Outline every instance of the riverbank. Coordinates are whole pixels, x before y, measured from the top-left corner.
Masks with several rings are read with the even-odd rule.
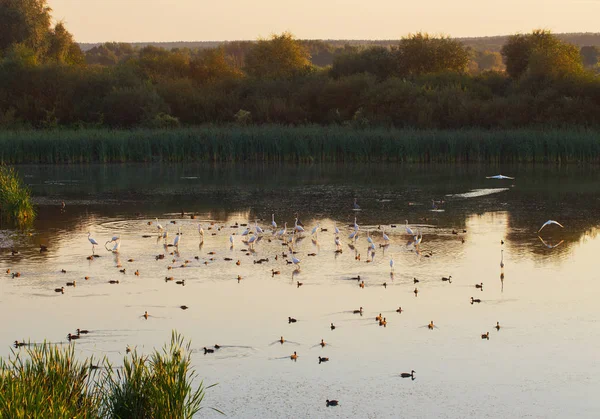
[[[564,129],[538,130],[532,129],[498,130],[467,129],[463,130],[425,130],[378,128],[360,129],[342,126],[296,126],[266,125],[245,127],[233,126],[204,126],[168,129],[109,130],[110,129],[0,131],[0,162],[11,164],[41,163],[48,164],[156,162],[382,162],[427,163],[600,163],[600,131],[581,129]]]

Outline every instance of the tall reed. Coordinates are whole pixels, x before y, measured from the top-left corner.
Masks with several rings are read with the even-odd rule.
[[[22,224],[33,221],[35,215],[35,211],[31,200],[29,188],[24,183],[14,168],[5,166],[0,164],[0,214],[2,218]]]
[[[600,162],[600,132],[586,129],[530,129],[496,130],[473,129],[455,130],[426,130],[383,128],[369,128],[361,129],[345,126],[295,126],[268,125],[264,126],[206,126],[165,129],[110,130],[105,129],[32,131],[0,131],[0,161],[13,164],[30,163],[60,164],[73,163],[176,162],[234,162],[245,161],[268,162],[351,162],[482,163],[514,162],[529,163],[559,163]]]

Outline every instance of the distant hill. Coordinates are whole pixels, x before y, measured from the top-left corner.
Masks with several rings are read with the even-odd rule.
[[[129,43],[135,48],[141,48],[150,45],[167,49],[181,48],[196,49],[202,49],[213,48],[230,43],[226,41],[179,41],[177,42],[139,42]],[[500,51],[502,45],[506,42],[508,35],[501,36],[456,38],[462,41],[465,45],[481,51]],[[600,47],[600,33],[564,33],[562,34],[556,34],[560,39],[578,46],[596,46]],[[307,42],[316,41],[322,42],[336,48],[340,48],[346,45],[357,46],[368,46],[372,45],[387,46],[398,44],[398,40],[306,40]],[[96,46],[101,45],[101,43],[79,43],[80,47],[84,52]]]

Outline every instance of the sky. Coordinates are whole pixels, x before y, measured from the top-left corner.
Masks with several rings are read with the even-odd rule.
[[[287,31],[302,39],[397,39],[410,33],[421,31],[458,37],[499,35],[530,31],[535,28],[549,29],[555,32],[600,32],[600,0],[339,0],[220,0],[47,0],[56,21],[63,20],[78,42],[197,41],[247,40]]]

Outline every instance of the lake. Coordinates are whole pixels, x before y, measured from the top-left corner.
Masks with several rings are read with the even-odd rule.
[[[205,404],[236,418],[267,417],[453,418],[476,417],[505,418],[600,417],[600,360],[597,352],[600,345],[600,277],[595,259],[600,253],[599,223],[600,173],[595,166],[407,166],[365,165],[263,166],[238,164],[229,166],[165,165],[18,166],[31,188],[40,213],[32,228],[22,232],[3,224],[0,230],[0,302],[2,357],[10,355],[10,344],[16,340],[62,342],[79,327],[92,332],[75,343],[77,353],[121,362],[127,345],[145,353],[168,342],[174,328],[192,341],[194,363],[205,384],[219,384],[206,392]],[[291,233],[296,212],[307,231],[294,245],[300,268],[286,262],[287,248],[271,231],[271,215]],[[266,231],[252,249],[242,242],[242,232],[256,223]],[[155,218],[168,230],[170,244],[181,227],[179,252],[159,238]],[[104,244],[115,234],[121,237],[120,253],[111,253]],[[418,247],[406,230],[405,222],[424,237]],[[339,228],[342,253],[335,250],[334,223]],[[88,232],[100,243],[92,260]],[[356,218],[360,233],[356,243],[349,239]],[[550,218],[565,226],[549,225],[538,234],[538,229]],[[224,346],[211,355],[201,349],[217,344]],[[516,178],[507,180],[485,179],[499,173]],[[326,407],[325,399],[339,399],[340,406]],[[374,318],[381,313],[388,324],[383,328]],[[201,223],[205,231],[203,245],[196,224]],[[374,257],[368,249],[368,235],[375,244]],[[222,417],[209,410],[201,411],[204,417]],[[415,369],[415,380],[399,375]],[[18,279],[4,273],[8,270],[22,273]],[[310,236],[317,223],[325,230]],[[384,247],[383,232],[389,236],[390,244]],[[47,245],[49,251],[40,253],[40,244]],[[361,210],[352,209],[355,197]],[[53,292],[65,285],[65,294]],[[318,356],[330,358],[320,365]],[[363,315],[352,312],[363,306]],[[470,304],[471,296],[482,302]]]

